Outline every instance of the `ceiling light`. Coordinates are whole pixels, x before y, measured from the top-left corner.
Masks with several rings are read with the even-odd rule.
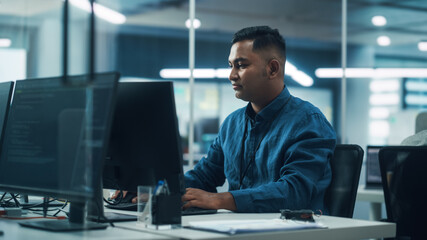
[[[405,100],[406,104],[411,105],[427,105],[427,96],[423,95],[415,94],[408,94],[405,98]]]
[[[201,24],[200,20],[195,18],[193,22],[193,26],[195,30],[196,29],[200,28]],[[187,19],[185,23],[186,27],[189,29],[191,26],[191,20],[189,19]]]
[[[400,84],[398,80],[397,79],[393,79],[391,80],[376,80],[371,82],[370,84],[370,88],[371,92],[397,92],[400,88]]]
[[[10,47],[12,42],[10,39],[6,38],[0,38],[0,47]]]
[[[345,74],[347,78],[427,78],[427,68],[375,68],[377,69],[371,68],[346,68]],[[343,72],[342,68],[319,68],[315,70],[315,75],[319,78],[343,78]]]
[[[379,16],[376,16],[372,17],[371,21],[374,26],[379,26],[377,27],[384,26],[387,24],[387,19],[383,16],[377,15]]]
[[[399,95],[396,93],[388,93],[386,94],[371,94],[369,101],[371,105],[376,105],[374,106],[383,105],[395,105],[399,103]]]
[[[420,41],[418,44],[418,49],[421,51],[427,51],[427,41]]]
[[[189,78],[190,76],[190,70],[188,69],[162,69],[160,72],[160,76],[163,78]],[[217,71],[214,69],[194,69],[193,74],[194,78],[214,78],[218,77],[216,75]]]
[[[231,70],[230,68],[219,68],[221,69],[216,69],[216,77],[219,78],[224,78],[228,79],[230,74]]]
[[[415,81],[406,81],[405,86],[406,91],[420,92],[422,91],[427,92],[427,82]]]
[[[389,37],[387,36],[381,36],[377,38],[377,41],[378,45],[383,46],[389,46],[391,43],[391,41]]]
[[[290,76],[294,80],[304,87],[308,87],[312,86],[314,82],[312,78],[308,75],[302,71],[297,69],[296,67],[287,61],[285,67],[285,74]],[[207,69],[194,69],[193,74],[194,78],[228,78],[232,69],[228,68],[210,69],[206,68]],[[190,78],[190,69],[180,69],[170,68],[168,69],[161,69],[160,73],[159,73],[162,78],[170,78],[174,79]]]
[[[100,4],[94,3],[94,12],[96,16],[111,23],[116,24],[122,24],[126,21],[126,17],[122,14],[118,12],[104,6]],[[74,6],[83,10],[87,12],[91,12],[91,6],[89,1],[85,0],[69,0],[70,3]]]
[[[314,81],[313,80],[312,78],[305,73],[297,69],[293,64],[288,61],[286,61],[285,66],[285,74],[289,76],[297,82],[303,86],[308,87],[312,86]]]

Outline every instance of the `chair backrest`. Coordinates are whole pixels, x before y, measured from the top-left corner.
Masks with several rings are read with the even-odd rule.
[[[334,216],[352,218],[355,204],[360,175],[364,152],[362,148],[358,145],[352,144],[338,144],[335,149],[334,155],[330,162],[332,173],[332,178],[331,183],[326,192],[325,199],[325,203],[329,210],[329,215]]]
[[[427,233],[427,209],[426,205],[427,201],[427,146],[389,146],[381,149],[379,153],[380,168],[381,170],[387,216],[388,221],[395,222],[397,225],[396,237],[400,239],[426,239]]]

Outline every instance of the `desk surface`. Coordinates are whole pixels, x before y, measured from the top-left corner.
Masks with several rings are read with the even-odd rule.
[[[158,232],[164,236],[168,236],[173,238],[188,239],[277,239],[287,239],[310,240],[314,239],[318,240],[327,239],[359,239],[376,238],[391,237],[395,236],[396,226],[392,223],[378,222],[327,216],[316,217],[316,222],[322,223],[328,227],[328,229],[313,229],[289,231],[269,232],[231,235],[225,234],[194,230],[185,228],[169,230],[157,230],[145,229],[133,222],[121,223],[115,225],[125,229],[130,229],[144,232],[153,233]],[[183,226],[188,226],[188,222],[193,221],[220,220],[265,219],[271,219],[278,218],[281,214],[241,214],[226,212],[221,212],[211,215],[185,216],[182,218]]]
[[[129,240],[144,239],[151,239],[155,240],[159,239],[171,239],[171,238],[156,234],[145,232],[136,231],[132,231],[121,228],[115,227],[116,228],[110,227],[104,230],[81,231],[71,232],[52,232],[22,227],[19,225],[17,220],[0,219],[0,229],[4,232],[4,236],[0,236],[0,240],[25,240],[29,239],[34,240],[47,240],[51,239],[54,240],[58,239],[63,240],[90,240],[94,239],[99,240],[110,240],[125,239]]]
[[[396,230],[395,224],[391,223],[377,222],[326,216],[316,217],[317,222],[322,223],[328,227],[328,229],[315,229],[288,231],[268,232],[232,235],[194,230],[185,228],[166,230],[157,230],[147,229],[140,226],[135,222],[129,222],[115,223],[115,227],[109,227],[105,230],[99,230],[61,233],[57,233],[21,227],[17,222],[19,221],[0,219],[0,230],[4,230],[4,235],[0,236],[0,240],[7,239],[12,239],[16,240],[23,239],[59,239],[64,240],[87,239],[98,239],[102,240],[117,239],[274,239],[287,239],[310,240],[314,239],[318,240],[327,239],[361,239],[372,238],[393,237]],[[188,226],[188,222],[193,221],[220,220],[259,219],[269,219],[278,218],[280,214],[239,214],[223,211],[213,215],[183,216],[183,226]]]

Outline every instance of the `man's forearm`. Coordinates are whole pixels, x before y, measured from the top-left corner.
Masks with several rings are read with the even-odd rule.
[[[217,209],[225,209],[233,211],[236,211],[237,209],[233,195],[229,192],[224,192],[222,193],[217,193]]]

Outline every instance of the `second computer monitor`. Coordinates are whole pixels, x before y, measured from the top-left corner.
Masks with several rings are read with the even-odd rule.
[[[368,145],[366,153],[367,153],[366,166],[366,182],[365,187],[367,188],[378,189],[382,189],[382,182],[380,168],[378,155],[380,150],[383,146],[374,146]]]
[[[154,185],[160,180],[166,179],[172,193],[184,193],[182,162],[182,156],[173,89],[173,83],[168,81],[144,81],[142,82],[123,82],[119,83],[108,154],[104,168],[103,184],[104,188],[136,191],[138,185]]]

